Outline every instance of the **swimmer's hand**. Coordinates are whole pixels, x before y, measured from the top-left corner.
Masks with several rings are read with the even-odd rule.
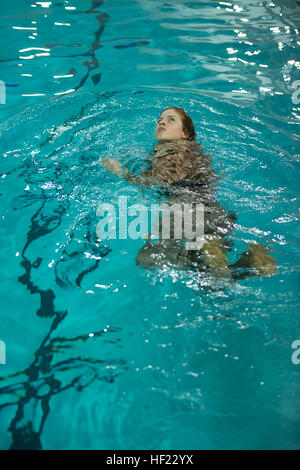
[[[116,160],[106,157],[100,160],[99,159],[99,163],[108,171],[113,174],[117,175],[121,177],[123,174],[122,166],[120,162]]]

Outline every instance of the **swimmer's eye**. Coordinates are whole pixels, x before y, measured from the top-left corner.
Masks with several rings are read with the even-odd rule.
[[[172,120],[173,120],[174,122],[175,118],[171,117],[167,119]],[[157,122],[158,125],[159,123],[161,120],[162,119],[158,119]]]

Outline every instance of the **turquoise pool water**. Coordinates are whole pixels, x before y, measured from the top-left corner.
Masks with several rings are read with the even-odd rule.
[[[5,343],[5,363],[0,364],[0,449],[297,449],[300,443],[300,364],[292,360],[292,343],[300,339],[299,292],[299,95],[299,4],[293,0],[219,2],[215,1],[152,0],[28,2],[1,2],[1,79],[6,85],[0,106],[1,185],[0,189],[1,319],[0,340]],[[108,153],[135,168],[153,148],[155,121],[162,109],[170,105],[184,107],[194,121],[199,140],[213,156],[213,165],[218,173],[223,165],[227,175],[219,185],[218,201],[238,215],[230,260],[236,260],[253,240],[272,248],[279,274],[231,283],[190,271],[162,268],[150,273],[134,263],[143,240],[97,240],[97,208],[101,202],[117,202],[120,195],[127,195],[129,204],[156,201],[156,188],[143,190],[106,172],[96,161]]]

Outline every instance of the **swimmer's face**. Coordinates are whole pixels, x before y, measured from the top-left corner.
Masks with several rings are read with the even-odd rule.
[[[176,140],[188,137],[183,130],[182,122],[180,117],[176,110],[171,108],[162,112],[162,113],[157,121],[157,124],[155,130],[155,136],[158,142],[162,143],[169,140]]]

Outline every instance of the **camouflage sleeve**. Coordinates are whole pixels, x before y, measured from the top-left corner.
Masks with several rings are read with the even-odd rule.
[[[142,185],[150,186],[155,183],[155,179],[151,176],[151,169],[144,170],[140,175],[136,175],[130,172],[126,169],[125,169],[122,176],[131,184]]]

